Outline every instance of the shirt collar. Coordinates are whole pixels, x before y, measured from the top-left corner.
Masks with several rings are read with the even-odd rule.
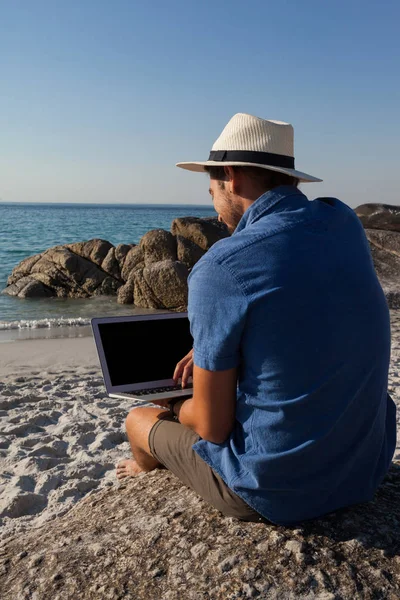
[[[306,199],[306,196],[297,188],[293,186],[280,186],[265,193],[256,200],[253,203],[244,213],[235,230],[233,235],[237,233],[253,223],[262,217],[267,213],[278,203],[285,198],[296,195],[300,196]]]

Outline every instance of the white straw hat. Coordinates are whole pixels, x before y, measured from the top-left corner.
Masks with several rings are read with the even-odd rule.
[[[292,125],[281,121],[267,120],[243,113],[238,113],[232,117],[213,146],[208,160],[201,162],[181,162],[175,165],[187,170],[199,172],[204,171],[204,167],[219,166],[251,166],[258,167],[287,174],[304,182],[319,182],[323,180],[294,169],[294,131]]]

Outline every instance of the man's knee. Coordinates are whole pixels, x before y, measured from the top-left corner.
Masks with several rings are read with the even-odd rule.
[[[148,420],[149,419],[148,408],[142,407],[138,407],[131,410],[128,414],[126,418],[125,423],[127,431],[132,432],[139,431],[143,429],[143,427]]]
[[[144,412],[142,407],[138,407],[138,408],[131,409],[128,414],[125,421],[126,427],[131,426],[138,422],[139,419],[144,416],[140,413]]]
[[[147,449],[148,445],[148,435],[155,422],[161,418],[167,411],[160,409],[145,407],[138,407],[131,410],[128,414],[125,421],[126,429],[128,435],[131,443],[134,443]]]

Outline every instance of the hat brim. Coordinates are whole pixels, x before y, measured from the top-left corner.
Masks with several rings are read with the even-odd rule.
[[[203,162],[181,162],[176,164],[177,167],[194,172],[203,172],[205,171],[204,167],[223,166],[247,166],[257,167],[277,172],[283,173],[298,179],[302,182],[322,182],[323,180],[297,170],[270,166],[263,164],[226,161],[205,161]]]

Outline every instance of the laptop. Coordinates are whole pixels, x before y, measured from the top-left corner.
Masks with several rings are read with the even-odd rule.
[[[177,364],[190,350],[193,345],[187,313],[158,313],[151,314],[115,317],[93,318],[91,323],[107,394],[113,398],[134,399],[146,403],[167,398],[192,396],[192,384],[188,384],[185,389],[175,383],[172,377]]]

